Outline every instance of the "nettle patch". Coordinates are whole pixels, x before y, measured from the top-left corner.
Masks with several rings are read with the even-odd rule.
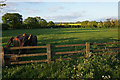
[[[52,62],[51,64],[43,63],[34,63],[33,65],[33,63],[25,65],[21,65],[13,66],[9,67],[7,66],[3,68],[3,78],[96,78],[107,79],[120,78],[120,71],[119,73],[120,67],[119,69],[120,64],[118,55],[112,55],[96,56],[94,55],[87,59],[83,58],[83,59],[72,60],[62,61],[63,60],[56,62]]]

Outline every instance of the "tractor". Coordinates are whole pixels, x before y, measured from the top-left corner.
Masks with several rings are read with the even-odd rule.
[[[16,50],[9,50],[10,47],[18,47],[31,46],[37,46],[37,37],[30,34],[28,37],[28,35],[24,33],[21,37],[20,35],[16,37],[11,37],[8,42],[6,46],[5,45],[5,50],[4,51],[9,54],[12,55],[18,55],[26,53],[30,52],[29,51],[29,49],[20,50],[22,49]],[[6,58],[6,60],[7,62],[12,61],[17,61],[21,59],[18,58]],[[17,52],[17,53],[16,54],[16,52]]]
[[[14,38],[15,37],[11,37],[8,42],[6,46],[5,45],[6,48],[13,47],[17,47],[30,46],[37,46],[37,37],[30,34],[28,37],[28,35],[24,33],[21,37],[20,35]],[[11,45],[12,43],[12,47]]]

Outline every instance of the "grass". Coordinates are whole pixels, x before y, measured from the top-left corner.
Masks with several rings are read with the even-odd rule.
[[[32,29],[26,30],[28,29],[18,30],[7,30],[2,32],[2,38],[0,38],[1,39],[2,39],[3,46],[4,44],[5,46],[9,38],[13,36],[14,37],[18,35],[22,35],[24,33],[28,34],[37,35],[38,41],[38,45],[42,45],[50,43],[51,44],[74,44],[89,42],[93,43],[94,42],[107,42],[114,41],[118,40],[118,32],[117,28],[109,29],[111,28],[107,29],[96,29],[98,28],[91,29],[75,28],[61,28],[57,29]]]
[[[102,76],[109,76],[112,78],[120,78],[119,75],[120,74],[119,71],[120,69],[118,68],[119,64],[119,59],[118,55],[111,55],[109,56],[93,56],[87,60],[88,59],[82,59],[67,61],[54,62],[49,65],[50,64],[44,63],[38,63],[32,64],[34,63],[29,64],[17,65],[9,66],[5,66],[3,69],[3,78],[47,78],[45,77],[50,78],[102,78]],[[60,28],[58,29],[32,29],[26,30],[28,29],[18,30],[7,30],[2,32],[2,41],[3,44],[1,45],[5,46],[9,38],[13,36],[14,37],[18,35],[20,35],[24,33],[28,34],[37,35],[38,41],[38,45],[44,45],[49,44],[49,43],[53,45],[66,44],[77,44],[89,42],[92,43],[97,42],[95,43],[111,42],[118,41],[118,29],[116,28],[103,29],[93,28],[94,29],[87,28],[89,29],[81,28]],[[83,49],[86,47],[72,47],[68,48],[56,48],[56,51],[77,50]],[[24,58],[23,60],[36,59],[43,59],[40,57],[32,57],[28,58]],[[91,46],[91,49],[99,49],[102,47],[100,46]],[[118,47],[118,45],[108,45],[106,46],[101,46],[104,47]],[[61,55],[57,56],[53,56],[53,58],[57,58],[61,56]],[[79,56],[85,54],[85,53],[81,54],[76,55]],[[44,51],[46,50],[40,50],[40,52]],[[44,58],[46,57],[45,55]],[[63,57],[65,57],[64,55]],[[71,57],[70,55],[69,57]]]
[[[3,45],[7,45],[6,44],[9,38],[13,36],[14,37],[16,37],[18,35],[22,35],[24,33],[29,34],[36,35],[38,40],[38,45],[43,45],[50,44],[54,45],[67,44],[79,44],[83,43],[85,44],[87,42],[94,43],[94,42],[98,43],[109,42],[117,41],[118,39],[118,29],[116,28],[101,29],[95,28],[91,29],[91,28],[86,29],[84,28],[58,28],[60,29],[56,28],[58,29],[31,29],[15,30],[11,30],[3,31],[2,33],[2,37]],[[52,48],[52,52],[57,52],[72,51],[76,51],[85,49],[85,47],[68,47],[64,48]],[[31,53],[38,53],[36,52],[46,53],[46,50],[40,49],[42,50],[31,51]],[[35,57],[31,58],[23,58],[23,60],[34,59],[40,59],[40,57]],[[97,47],[99,50],[99,46],[91,46],[91,49],[95,49]],[[53,56],[53,58],[58,58],[62,55],[57,55],[59,56]],[[79,54],[78,56],[80,56]]]

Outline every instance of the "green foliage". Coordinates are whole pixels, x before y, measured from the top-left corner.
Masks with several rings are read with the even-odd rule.
[[[7,4],[4,3],[0,4],[0,6],[7,6],[5,5]]]
[[[92,28],[96,27],[94,28],[97,28],[97,22],[95,21],[91,21],[90,23],[90,21],[87,23],[88,27]]]
[[[48,24],[46,20],[41,18],[42,17],[29,17],[23,21],[25,22],[23,24],[22,21],[22,15],[21,15],[18,13],[7,13],[2,16],[2,20],[4,24],[7,24],[11,27],[8,29],[20,29],[25,28],[25,29],[40,28],[51,28],[49,27],[54,28],[111,28],[118,27],[119,25],[119,20],[115,19],[117,20],[112,20],[112,21],[109,19],[108,18],[105,22],[99,21],[101,22],[91,21],[84,21],[80,22],[80,21],[75,22],[71,22],[67,23],[69,22],[62,23],[62,26],[61,23],[57,24],[56,25],[53,21],[49,21]]]
[[[0,9],[3,9],[4,5],[5,7],[6,5],[5,1],[7,0],[2,1],[4,0],[0,1]],[[1,11],[0,10],[0,12],[1,12]]]
[[[104,22],[104,26],[107,28],[110,28],[111,26],[111,24],[110,19],[106,19],[108,20]]]
[[[99,28],[103,28],[104,26],[103,27],[103,22],[101,20],[100,23],[97,24],[98,29]]]
[[[56,27],[55,26],[54,22],[53,21],[49,21],[47,25],[47,27],[52,28]]]
[[[87,25],[89,21],[85,21],[81,22],[81,27],[84,28],[89,26]]]
[[[98,79],[102,78],[105,79],[105,78],[109,79],[110,78],[120,78],[119,76],[120,72],[117,70],[119,70],[118,65],[119,67],[119,59],[115,57],[117,57],[117,55],[106,55],[104,56],[92,56],[92,57],[88,59],[84,59],[84,61],[77,66],[78,68],[78,74],[80,77],[81,78],[100,78]],[[112,76],[115,75],[117,76]],[[115,72],[117,73],[114,73]]]
[[[41,19],[39,23],[41,27],[42,28],[46,28],[47,26],[47,21],[45,19]]]
[[[34,63],[23,65],[18,65],[10,67],[7,66],[3,68],[3,79],[6,78],[87,78],[104,79],[111,79],[118,78],[119,80],[120,76],[119,77],[120,73],[120,71],[119,73],[120,67],[119,69],[120,64],[119,60],[117,56],[118,55],[106,55],[104,56],[92,56],[88,59],[82,58],[83,59],[73,60],[61,61],[55,62],[51,62],[51,64],[43,63],[36,63],[32,64]]]
[[[38,23],[37,19],[33,17],[28,17],[28,18],[24,20],[24,24],[26,24],[26,28],[31,29],[35,27]]]
[[[2,16],[2,20],[4,24],[8,24],[9,25],[11,29],[18,28],[22,23],[22,15],[21,15],[18,13],[7,13]]]

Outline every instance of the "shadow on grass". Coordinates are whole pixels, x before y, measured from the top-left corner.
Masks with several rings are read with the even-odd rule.
[[[95,43],[104,43],[111,42],[120,41],[120,40],[116,39],[111,39],[111,37],[107,37],[109,38],[99,39],[92,39],[94,38],[87,40],[74,40],[79,38],[73,38],[59,39],[53,39],[41,40],[37,41],[42,43],[40,44],[39,42],[38,46],[41,45],[51,44],[54,45],[59,45],[64,44],[62,45],[67,44],[65,45],[70,44],[85,44],[86,42]],[[69,40],[66,42],[64,42],[65,40]],[[61,43],[58,43],[59,42]]]

